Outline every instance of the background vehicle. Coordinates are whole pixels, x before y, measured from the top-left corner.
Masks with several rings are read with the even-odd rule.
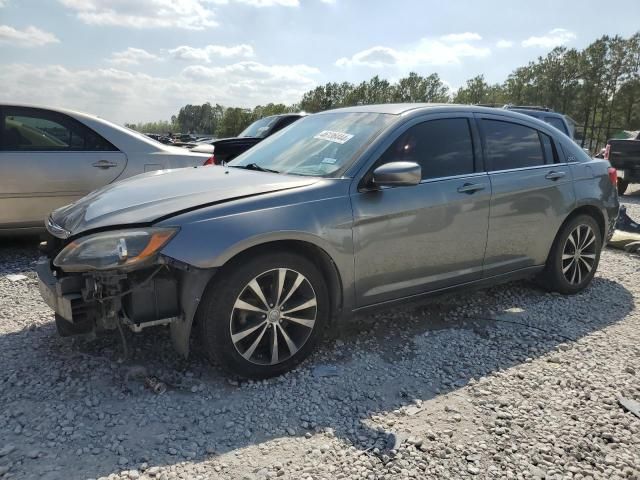
[[[37,268],[43,297],[56,312],[56,321],[61,335],[114,329],[123,324],[136,331],[152,325],[170,325],[174,347],[186,356],[194,321],[208,354],[233,372],[248,377],[268,377],[289,370],[310,354],[326,327],[351,313],[437,293],[537,275],[543,287],[568,295],[587,288],[596,271],[602,247],[619,211],[614,176],[607,161],[590,158],[571,140],[546,123],[515,112],[475,107],[413,104],[352,107],[310,115],[244,153],[225,167],[185,169],[127,179],[52,213],[48,229],[52,235]]]
[[[191,151],[198,152],[212,153],[214,155],[210,163],[217,164],[224,162],[228,162],[266,138],[294,122],[303,116],[302,114],[283,114],[281,115],[268,116],[256,121],[247,127],[238,137],[218,139],[195,146]]]
[[[548,107],[528,106],[506,105],[505,104],[504,109],[512,110],[541,120],[551,125],[566,135],[575,140],[577,140],[576,135],[576,122],[566,115],[554,111]]]
[[[55,208],[70,203],[92,191],[117,180],[148,171],[201,165],[209,156],[163,145],[142,134],[91,115],[65,110],[6,104],[0,107],[0,233],[37,231],[44,229],[43,220]]]
[[[610,162],[612,166],[617,169],[618,181],[618,194],[623,195],[626,191],[630,183],[640,183],[640,132],[634,139],[609,139],[605,149],[604,158]]]

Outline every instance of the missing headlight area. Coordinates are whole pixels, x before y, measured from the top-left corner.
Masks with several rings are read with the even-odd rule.
[[[48,259],[44,258],[38,262],[40,289],[46,301],[56,311],[56,323],[59,333],[64,336],[89,333],[101,333],[118,329],[122,325],[127,326],[136,333],[149,326],[167,325],[180,317],[177,274],[169,266],[161,264],[130,273],[106,272],[80,273],[66,274],[52,271]]]

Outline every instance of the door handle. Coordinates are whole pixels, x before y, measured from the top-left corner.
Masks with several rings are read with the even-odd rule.
[[[550,180],[554,180],[554,181],[564,177],[567,173],[560,171],[552,171],[546,174],[545,178]]]
[[[463,193],[472,194],[478,191],[484,190],[485,186],[481,184],[479,184],[465,183],[456,190],[460,193]]]
[[[102,169],[106,169],[116,167],[119,165],[117,163],[105,160],[100,160],[98,161],[93,163],[92,166],[98,168]]]

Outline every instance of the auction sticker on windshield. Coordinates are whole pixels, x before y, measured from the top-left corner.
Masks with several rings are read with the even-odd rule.
[[[343,144],[350,140],[355,135],[340,132],[332,131],[325,130],[314,136],[315,139],[320,139],[340,144]]]

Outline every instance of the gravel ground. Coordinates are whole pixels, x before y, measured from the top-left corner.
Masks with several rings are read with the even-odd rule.
[[[51,313],[39,297],[33,263],[37,256],[34,241],[16,240],[0,246],[0,477],[20,479],[137,479],[376,479],[417,478],[596,479],[640,479],[640,419],[618,406],[617,395],[640,401],[640,316],[634,304],[640,297],[640,257],[610,250],[603,253],[599,272],[589,290],[570,298],[545,293],[525,282],[438,299],[429,304],[372,315],[351,323],[299,369],[282,377],[262,382],[238,382],[207,363],[198,351],[186,362],[172,352],[166,331],[160,329],[130,338],[135,358],[125,366],[117,362],[120,346],[115,336],[92,341],[58,338]],[[156,395],[142,385],[144,375],[154,375],[168,384],[167,393]],[[624,198],[632,218],[640,219],[640,191]],[[25,274],[27,279],[10,281],[8,274]]]

